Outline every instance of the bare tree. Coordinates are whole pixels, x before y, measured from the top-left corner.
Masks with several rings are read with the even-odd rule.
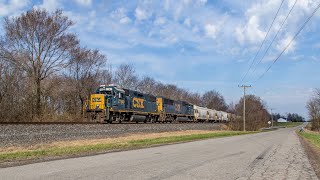
[[[184,96],[184,100],[188,102],[196,105],[200,105],[201,103],[201,95],[198,93],[193,93],[187,92],[185,93],[186,95]]]
[[[65,67],[67,65],[69,56],[69,51],[79,43],[74,34],[68,32],[68,30],[73,24],[73,22],[63,15],[61,9],[49,14],[46,10],[34,9],[20,15],[20,16],[11,18],[7,17],[4,20],[4,26],[5,34],[4,39],[5,43],[1,47],[1,55],[5,60],[9,61],[18,68],[26,73],[32,79],[34,86],[33,90],[35,91],[35,110],[38,117],[41,115],[41,82],[49,76]]]
[[[26,85],[26,79],[25,75],[16,68],[9,62],[4,61],[0,59],[0,121],[4,122],[5,121],[21,121],[29,117],[29,108],[27,108],[29,103],[27,98],[29,93],[28,87]]]
[[[68,75],[70,78],[71,83],[80,103],[77,107],[82,110],[86,96],[95,90],[99,84],[100,75],[103,73],[103,69],[107,60],[105,56],[101,54],[98,50],[91,50],[84,48],[79,47],[73,50],[71,54],[72,58],[71,57],[71,62],[69,67],[69,71]]]
[[[311,120],[312,124],[312,130],[316,130],[319,131],[320,129],[320,89],[315,89],[314,96],[307,102],[307,106],[306,106],[308,110],[309,116]]]
[[[124,88],[127,88],[131,89],[136,90],[138,86],[138,78],[135,72],[135,70],[133,66],[129,64],[121,64],[115,72],[115,77],[114,82],[118,85]]]
[[[156,82],[153,78],[146,76],[144,76],[140,81],[139,83],[138,90],[141,92],[148,94],[154,94],[155,90]]]
[[[214,90],[212,90],[203,94],[202,99],[203,105],[208,108],[217,110],[222,111],[226,111],[228,107],[223,96],[218,92]]]
[[[227,112],[235,114],[236,112],[235,105],[232,101],[228,106]]]
[[[99,81],[100,84],[103,84],[107,85],[111,84],[113,79],[111,78],[113,78],[112,67],[110,64],[107,68],[101,70]]]
[[[264,103],[259,97],[252,95],[247,95],[246,98],[246,129],[251,131],[258,130],[263,127],[266,127],[267,125],[268,120],[270,120],[270,117]],[[239,102],[235,105],[235,110],[237,115],[242,117],[243,115],[243,98],[241,98]],[[235,121],[234,121],[230,124],[234,130],[242,130],[242,122],[243,124],[242,118],[239,118]]]

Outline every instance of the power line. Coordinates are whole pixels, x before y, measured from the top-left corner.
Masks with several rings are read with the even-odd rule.
[[[297,0],[296,0],[290,10],[286,17],[282,23],[276,34],[269,45],[265,52],[258,63],[255,66],[254,71],[253,69],[252,74],[255,72],[258,66],[262,61],[269,50],[271,46],[277,37],[283,26],[291,13],[297,2]]]
[[[282,0],[282,1],[277,11],[275,16],[274,17],[272,22],[263,40],[259,48],[259,49],[255,55],[249,67],[249,68],[241,80],[239,84],[242,83],[242,82],[246,77],[248,73],[251,69],[253,64],[257,57],[260,52],[261,49],[270,31],[277,16],[281,8],[284,1],[285,0]]]
[[[312,13],[307,19],[296,33],[289,43],[287,45],[277,57],[264,73],[255,81],[253,82],[255,83],[261,79],[262,79],[262,78],[271,68],[278,60],[285,51],[286,51],[293,41],[299,34],[310,20],[314,15],[320,7],[320,2],[318,5]]]

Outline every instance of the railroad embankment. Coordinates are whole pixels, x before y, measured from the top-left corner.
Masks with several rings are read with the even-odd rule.
[[[129,134],[146,133],[167,132],[174,131],[197,130],[221,130],[225,129],[226,125],[222,124],[204,123],[193,123],[171,124],[166,124],[41,124],[14,124],[0,125],[0,147],[23,146],[27,146],[39,144],[48,143],[59,141],[70,140],[83,140],[104,138],[111,137],[116,137],[123,136]]]

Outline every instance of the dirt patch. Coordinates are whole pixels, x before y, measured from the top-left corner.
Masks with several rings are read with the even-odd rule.
[[[310,162],[318,178],[320,179],[320,149],[318,148],[303,137],[299,136],[300,141],[304,148]]]

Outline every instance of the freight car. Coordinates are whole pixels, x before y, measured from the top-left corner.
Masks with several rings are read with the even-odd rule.
[[[218,120],[218,112],[215,110],[209,109],[207,108],[194,105],[194,116],[196,121],[199,122],[218,122],[219,118]]]
[[[194,116],[196,121],[199,122],[203,122],[208,121],[209,117],[209,113],[207,108],[194,105]]]
[[[95,94],[91,94],[85,104],[85,115],[90,121],[94,121],[102,123],[111,123],[116,122],[120,123],[125,122],[142,122],[146,123],[148,122],[152,123],[157,122],[161,123],[184,122],[228,122],[232,116],[225,112],[215,110],[193,105],[187,102],[174,100],[164,97],[157,97],[149,94],[145,94],[140,92],[118,87],[115,85],[100,85]]]

